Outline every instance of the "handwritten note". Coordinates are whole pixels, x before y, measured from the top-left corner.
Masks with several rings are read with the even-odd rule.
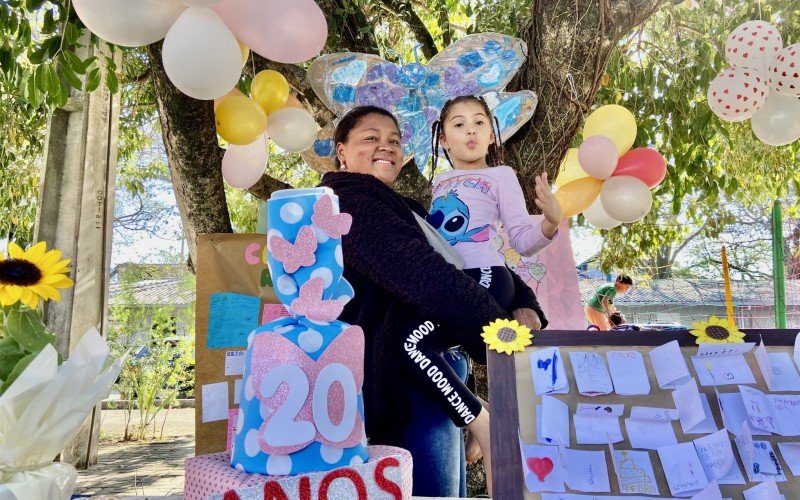
[[[689,380],[691,376],[684,358],[682,354],[677,339],[649,351],[649,355],[660,389],[673,389],[679,387]]]
[[[209,313],[207,341],[208,349],[229,348],[247,348],[247,336],[259,325],[260,297],[227,292],[211,294]]]
[[[246,355],[246,351],[226,351],[225,364],[225,376],[231,376],[242,375],[244,371],[244,364]]]
[[[585,492],[610,492],[610,485],[607,470],[605,455],[605,451],[590,451],[565,449],[567,467],[566,482],[570,489]]]
[[[719,404],[724,426],[727,430],[736,436],[740,436],[743,423],[748,427],[748,431],[753,435],[767,435],[772,434],[761,429],[756,429],[750,424],[748,415],[743,402],[740,392],[722,393],[717,392],[717,399]]]
[[[615,392],[620,395],[645,395],[650,393],[650,387],[642,355],[639,351],[610,351],[607,353],[610,370]]]
[[[765,395],[762,391],[746,386],[739,386],[743,402],[751,425],[755,428],[785,436],[795,436],[800,435],[800,396],[792,395]]]
[[[792,362],[789,354],[785,352],[771,353],[767,352],[762,340],[754,352],[755,357],[769,390],[772,391],[800,391],[800,376]]]
[[[235,432],[238,418],[239,408],[233,408],[229,410],[227,430],[227,438],[226,451],[230,452],[232,448],[233,436]]]
[[[706,475],[709,480],[717,481],[721,484],[745,484],[745,481],[736,461],[727,431],[724,429],[714,433],[694,440],[693,443]]]
[[[744,491],[743,494],[745,500],[780,500],[786,498],[779,491],[777,485],[774,480],[768,479],[761,484]]]
[[[527,445],[520,438],[520,445],[524,477],[526,488],[531,492],[541,492],[545,491],[564,492],[564,480],[566,464],[559,453],[559,448],[555,446],[547,446]]]
[[[658,453],[670,490],[673,495],[695,494],[705,488],[708,483],[703,467],[692,443],[682,443],[658,449]]]
[[[589,396],[603,395],[611,393],[613,390],[612,380],[606,367],[605,360],[601,355],[595,352],[582,352],[574,351],[570,353],[570,360],[577,385],[579,394]]]
[[[723,500],[722,494],[720,490],[719,485],[716,481],[711,481],[703,490],[696,494],[691,497],[691,500]]]
[[[569,406],[553,396],[544,395],[542,398],[542,404],[537,406],[537,419],[540,423],[540,430],[537,434],[537,442],[544,444],[556,444],[560,443],[569,447],[570,442],[569,425]]]
[[[612,450],[612,455],[614,468],[618,481],[620,493],[627,494],[659,495],[658,487],[650,458],[649,453],[645,451],[619,450]]]
[[[564,369],[563,361],[559,347],[551,347],[532,352],[530,358],[532,375],[535,391],[537,395],[548,394],[564,394],[568,393],[569,387],[566,373]]]
[[[691,358],[701,386],[736,384],[754,384],[755,380],[749,366],[744,358],[744,354],[752,350],[755,344],[751,342],[739,344],[701,344],[696,355]]]
[[[289,316],[289,313],[284,305],[280,304],[264,304],[262,309],[261,324],[265,324],[273,320],[283,317]]]
[[[746,474],[749,482],[761,482],[772,478],[778,482],[784,482],[787,480],[785,475],[770,442],[753,440],[746,428],[743,428],[742,433],[735,440],[736,445],[745,467]]]

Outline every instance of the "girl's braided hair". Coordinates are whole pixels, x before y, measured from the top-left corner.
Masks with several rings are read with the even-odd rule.
[[[455,105],[464,102],[474,102],[480,104],[492,124],[495,137],[495,141],[489,145],[486,160],[488,165],[493,167],[503,163],[503,144],[500,132],[499,120],[493,116],[485,99],[481,96],[466,95],[454,98],[445,102],[440,114],[440,118],[432,124],[431,147],[432,145],[432,164],[429,179],[429,184],[432,185],[438,161],[440,139],[444,134],[444,124]],[[452,169],[453,163],[447,150],[444,150],[444,155]]]

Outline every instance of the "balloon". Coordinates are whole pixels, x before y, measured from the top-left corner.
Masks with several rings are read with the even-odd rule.
[[[222,171],[223,177],[228,184],[235,188],[246,189],[255,184],[261,177],[264,173],[267,161],[267,139],[262,133],[253,143],[242,146],[230,145],[224,155],[222,162]]]
[[[562,162],[555,181],[555,186],[559,188],[568,183],[578,179],[588,177],[588,174],[582,169],[578,160],[578,148],[570,148]]]
[[[578,159],[581,167],[586,173],[595,178],[600,179],[605,179],[611,176],[617,164],[617,150],[615,144],[607,137],[600,135],[596,135],[585,139],[578,151]]]
[[[290,107],[294,108],[305,109],[305,107],[294,95],[290,94],[287,99],[287,101],[285,107]]]
[[[237,42],[241,51],[242,67],[247,63],[249,57],[250,51],[249,47],[248,47],[240,41],[237,38]]]
[[[724,70],[711,82],[707,94],[707,100],[713,112],[723,121],[734,122],[742,121],[752,117],[754,113],[760,109],[766,99],[769,90],[766,79],[756,70],[748,68],[729,68]]]
[[[185,5],[189,7],[198,7],[205,8],[210,7],[217,3],[220,0],[181,0]]]
[[[592,204],[582,212],[587,222],[599,229],[610,229],[621,224],[621,222],[609,216],[604,209],[599,195]]]
[[[278,110],[285,106],[289,95],[290,86],[284,76],[278,72],[273,70],[263,70],[256,74],[251,85],[251,93],[252,97],[264,110],[268,114]]]
[[[267,116],[259,106],[251,99],[244,96],[230,96],[220,101],[215,111],[216,119],[216,130],[223,139],[232,144],[239,145],[247,145],[256,140],[264,131],[267,124]]]
[[[660,153],[653,149],[649,148],[635,148],[621,157],[612,176],[632,176],[642,181],[651,189],[655,187],[662,182],[666,174],[666,160]]]
[[[763,107],[752,117],[751,124],[753,131],[759,140],[769,145],[778,146],[790,144],[800,138],[800,100],[795,97],[790,97],[775,93],[771,93]]]
[[[652,193],[644,182],[634,177],[628,176],[617,176],[605,180],[599,195],[603,208],[609,217],[625,223],[635,222],[643,218],[650,210],[652,206]]]
[[[86,27],[100,38],[117,45],[132,47],[148,45],[164,38],[171,26],[186,8],[179,0],[73,0],[72,4],[78,16]]]
[[[588,208],[597,197],[600,192],[603,181],[590,177],[585,177],[565,184],[555,192],[555,196],[561,207],[564,217],[570,217],[582,212]]]
[[[204,8],[188,8],[178,19],[170,29],[164,41],[162,56],[165,70],[172,83],[182,92],[197,99],[213,99],[223,96],[233,88],[238,81],[241,74],[241,54],[237,40],[217,14],[213,10]]]
[[[278,146],[287,151],[292,152],[300,152],[305,150],[312,146],[316,138],[316,134],[318,127],[312,116],[305,109],[289,108],[284,108],[270,114],[267,126],[267,133]]]
[[[244,96],[244,94],[237,88],[235,87],[228,92],[228,93],[221,97],[216,99],[214,99],[214,109],[216,110],[220,102],[226,98],[232,96]]]
[[[315,57],[320,53],[327,40],[328,28],[324,13],[313,0],[222,0],[213,7],[235,34],[255,52],[266,58],[283,63],[300,63]]]
[[[636,123],[634,117],[630,111],[623,107],[618,105],[603,105],[588,116],[584,125],[583,136],[584,141],[590,137],[598,135],[602,135],[608,137],[615,145],[617,149],[617,156],[620,157],[631,148],[635,139],[637,131]]]
[[[731,66],[751,68],[766,73],[769,63],[783,46],[783,40],[777,28],[771,24],[760,20],[753,20],[741,24],[731,32],[726,41],[725,47],[726,59]]]
[[[781,94],[789,96],[800,96],[800,43],[788,46],[783,49],[773,58],[768,71],[768,77],[771,88]]]

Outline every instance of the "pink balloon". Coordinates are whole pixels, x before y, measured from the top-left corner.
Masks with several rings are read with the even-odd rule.
[[[327,39],[328,29],[324,14],[314,0],[223,0],[212,7],[220,16],[241,42],[263,57],[282,63],[300,63],[315,57],[320,53]]]
[[[262,134],[257,140],[250,144],[242,146],[230,144],[223,157],[222,164],[222,171],[223,177],[228,184],[235,188],[246,189],[254,185],[262,176],[265,170],[268,156],[266,135]]]
[[[585,139],[579,148],[578,153],[578,160],[581,167],[586,173],[595,178],[602,180],[606,179],[612,175],[617,164],[617,149],[613,141],[606,136],[596,135]]]
[[[764,103],[769,90],[767,79],[758,71],[753,69],[737,67],[723,70],[710,84],[707,95],[707,100],[713,112],[723,121],[734,122],[742,121],[752,117],[761,107]]]
[[[634,177],[642,181],[651,189],[655,187],[662,182],[666,174],[666,160],[660,153],[653,149],[649,148],[635,148],[621,157],[612,176],[629,176]]]

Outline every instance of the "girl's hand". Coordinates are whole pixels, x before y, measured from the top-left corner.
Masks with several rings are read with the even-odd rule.
[[[559,204],[549,185],[546,171],[540,175],[535,177],[535,189],[536,197],[534,202],[541,211],[545,219],[542,224],[542,232],[548,239],[552,238],[561,222],[563,218],[563,214]]]
[[[468,465],[472,465],[482,458],[483,454],[478,441],[474,433],[469,432],[465,445],[465,452],[466,460]]]
[[[515,320],[522,325],[526,326],[532,330],[537,330],[541,329],[541,322],[538,315],[535,310],[528,308],[518,308],[512,312],[512,315]]]

